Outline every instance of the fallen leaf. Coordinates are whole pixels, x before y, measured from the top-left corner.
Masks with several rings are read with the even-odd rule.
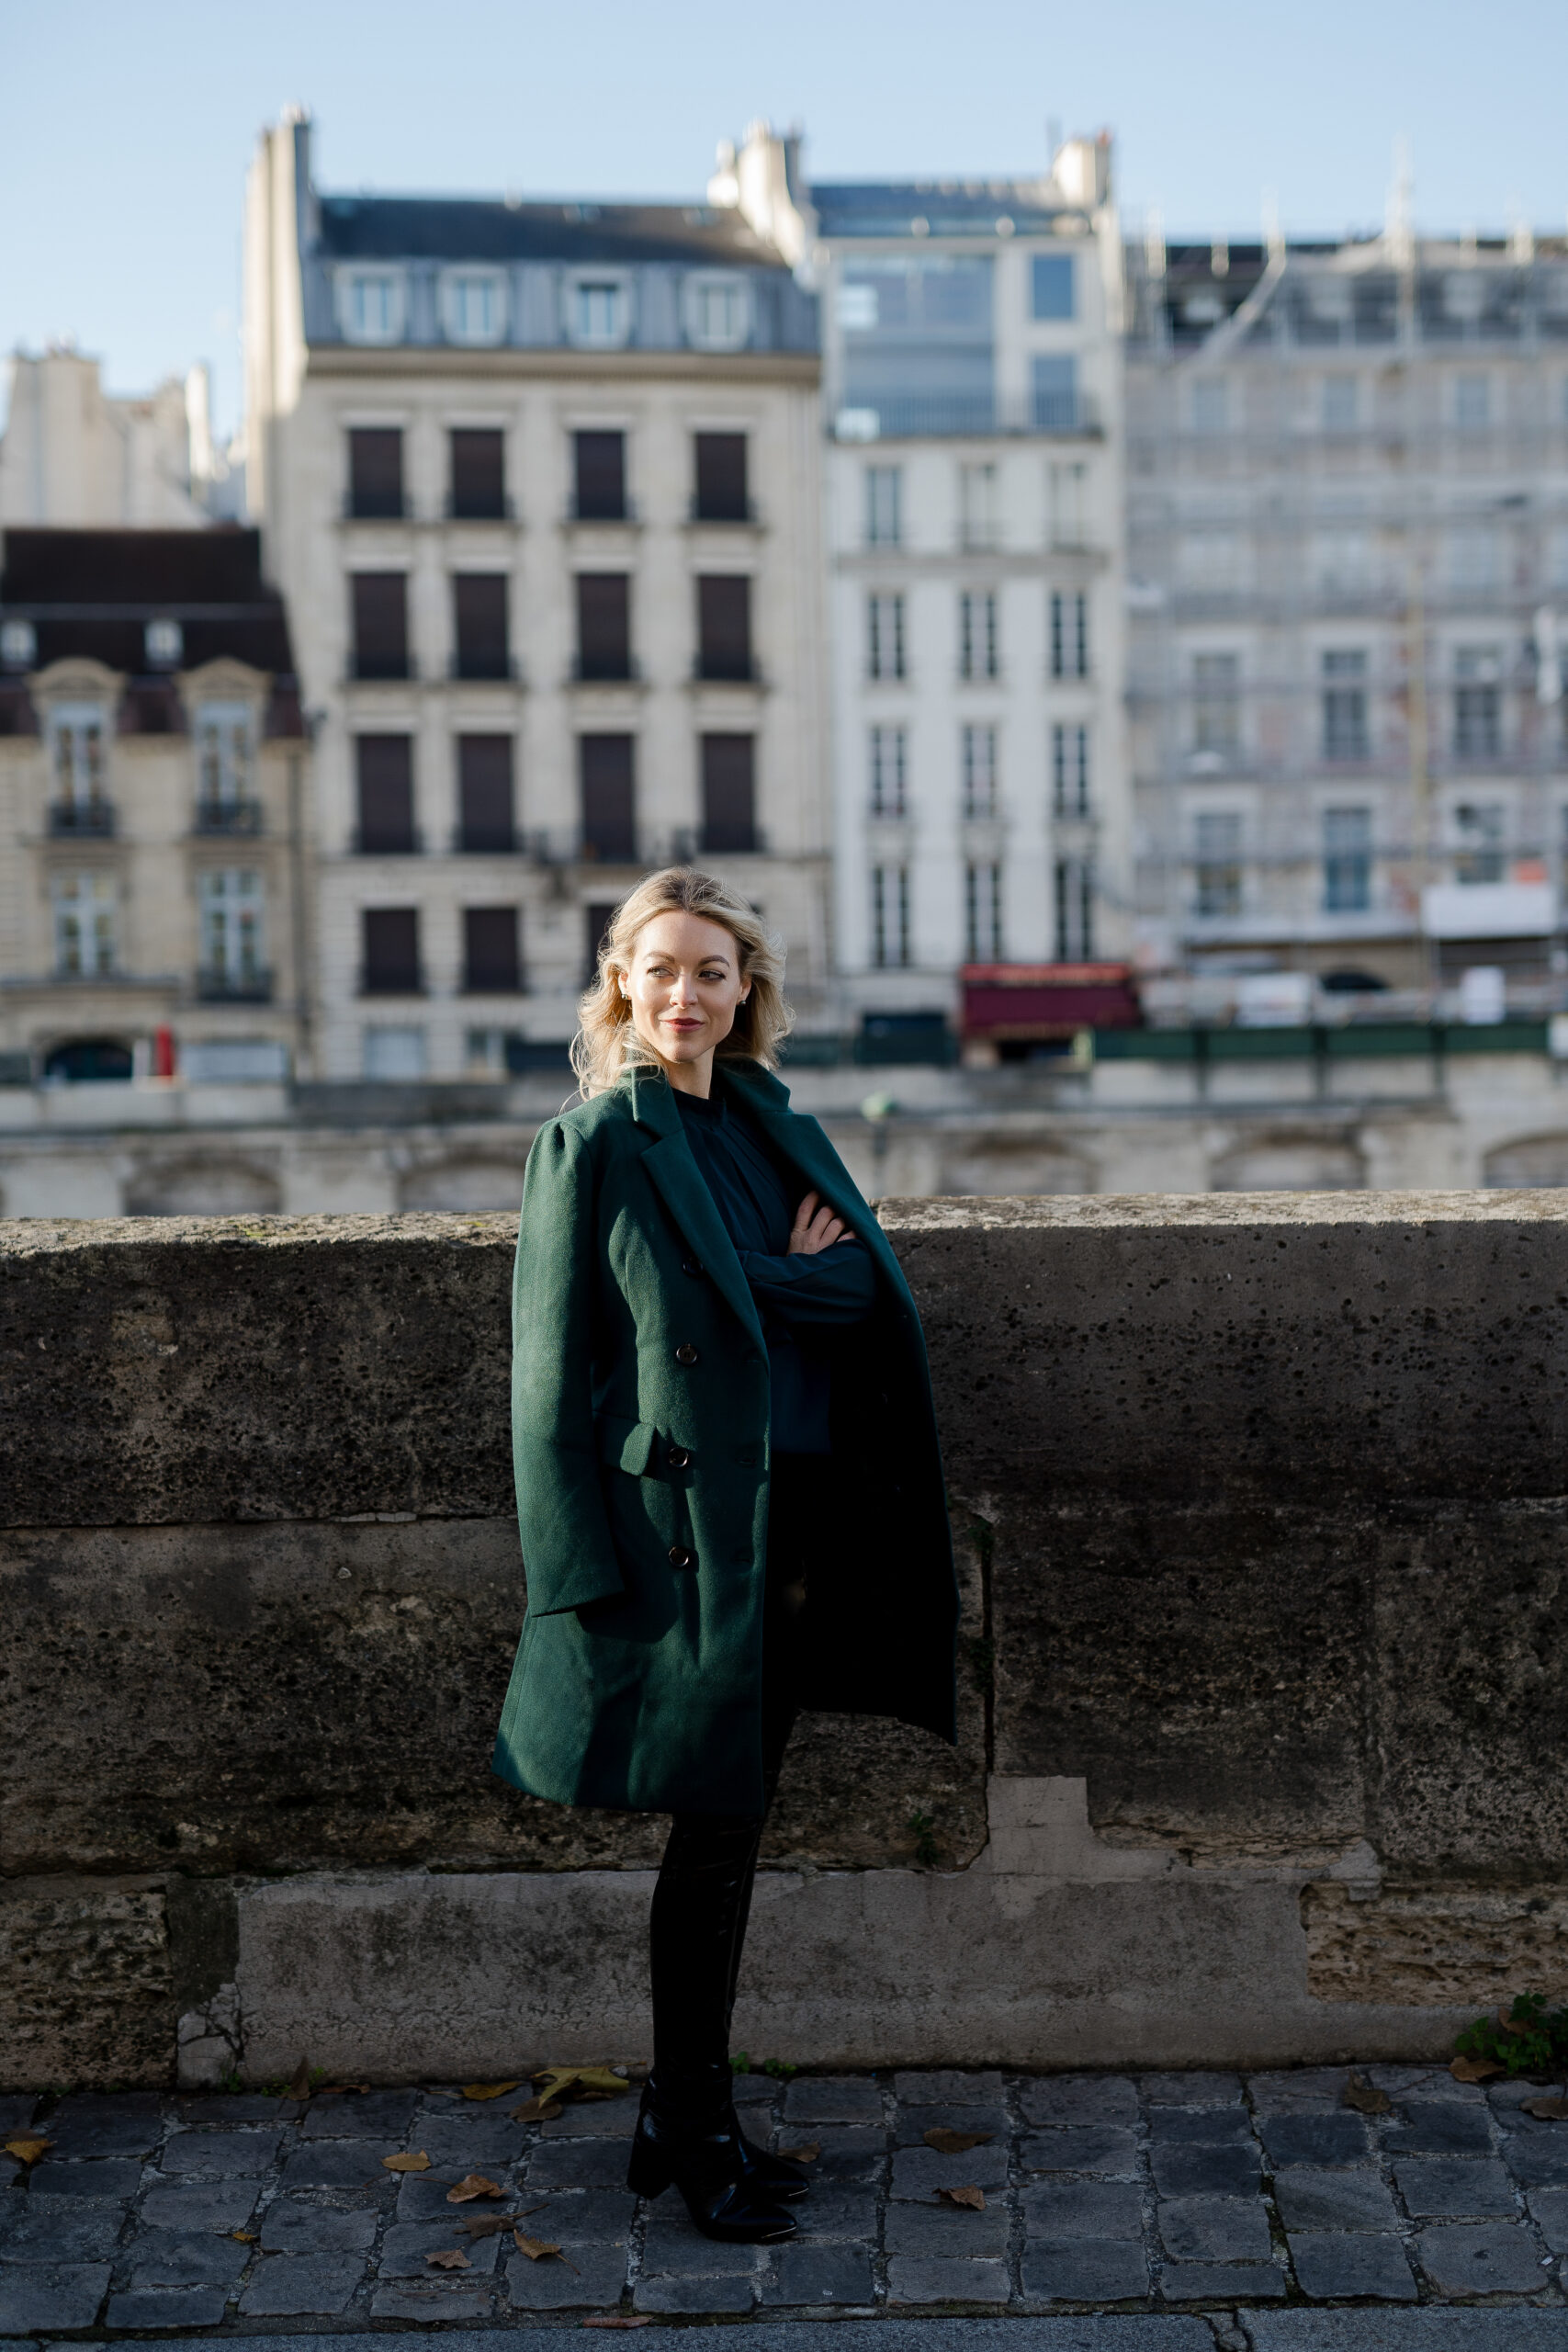
[[[531,2260],[536,2262],[547,2257],[558,2258],[577,2276],[576,2267],[563,2255],[558,2244],[534,2239],[514,2229],[513,2234],[518,2249]]]
[[[405,2152],[390,2155],[381,2160],[384,2168],[401,2173],[422,2172],[430,2168],[430,2160],[427,2154],[422,2152],[411,2153]]]
[[[446,2192],[446,2201],[456,2204],[468,2202],[481,2197],[499,2199],[505,2193],[498,2184],[477,2173],[471,2173]]]
[[[232,2239],[244,2244],[256,2243],[258,2234],[242,2230],[235,2230],[230,2233]]]
[[[820,2154],[820,2143],[807,2143],[797,2146],[780,2148],[777,2152],[781,2157],[802,2164],[809,2164],[817,2161]]]
[[[1370,2082],[1364,2074],[1353,2070],[1348,2074],[1341,2093],[1341,2104],[1360,2113],[1369,2115],[1382,2114],[1391,2111],[1391,2102],[1386,2093]]]
[[[1465,2055],[1457,2057],[1450,2063],[1449,2071],[1453,2078],[1462,2083],[1482,2083],[1504,2074],[1505,2068],[1496,2061]]]
[[[469,2101],[488,2101],[511,2092],[520,2086],[520,2077],[491,2084],[475,2083],[462,2086],[462,2096]]]
[[[426,2265],[445,2269],[452,2270],[470,2267],[471,2264],[468,2256],[458,2249],[452,2248],[430,2252],[425,2255]]]
[[[944,2127],[934,2127],[922,2133],[925,2145],[946,2156],[961,2154],[976,2147],[989,2144],[995,2135],[966,2132]]]
[[[365,2094],[369,2092],[371,2086],[366,2083],[341,2083],[322,2086],[312,2095],[317,2098],[351,2094]]]
[[[541,2095],[532,2098],[518,2109],[510,2111],[511,2119],[524,2122],[554,2120],[564,2111],[560,2100]]]
[[[986,2199],[982,2189],[974,2184],[938,2189],[939,2197],[953,2205],[979,2211],[985,2210]]]
[[[536,2207],[521,2211],[466,2217],[456,2224],[472,2242],[513,2227],[517,2222],[542,2208]]]
[[[285,2095],[292,2099],[300,2100],[307,2099],[310,2094],[309,2058],[302,2055],[287,2086]]]
[[[18,2136],[5,2142],[5,2152],[24,2165],[33,2165],[54,2143],[51,2139],[40,2137]]]
[[[1568,2098],[1559,2096],[1550,2096],[1531,2099],[1522,2103],[1524,2112],[1542,2120],[1568,2120]]]
[[[551,2098],[595,2093],[604,2096],[618,2096],[630,2088],[626,2078],[606,2067],[583,2066],[543,2068],[531,2078],[541,2098]]]
[[[640,2328],[652,2324],[651,2316],[647,2314],[625,2315],[609,2314],[600,2315],[588,2315],[582,2320],[581,2325],[588,2328],[627,2329]]]

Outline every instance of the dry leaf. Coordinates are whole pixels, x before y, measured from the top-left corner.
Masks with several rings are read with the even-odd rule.
[[[17,2136],[5,2142],[5,2152],[24,2165],[31,2165],[55,2143],[45,2137]]]
[[[1391,2102],[1386,2093],[1371,2084],[1364,2074],[1353,2070],[1348,2074],[1341,2093],[1341,2104],[1360,2113],[1370,2115],[1383,2114],[1391,2111]]]
[[[513,2234],[517,2248],[531,2260],[536,2262],[547,2257],[560,2258],[566,2267],[577,2275],[576,2267],[563,2256],[558,2244],[534,2239],[514,2229]]]
[[[941,2188],[938,2192],[939,2197],[953,2205],[978,2211],[985,2210],[986,2199],[982,2189],[974,2184]]]
[[[564,2111],[560,2100],[541,2095],[531,2098],[516,2109],[510,2111],[511,2119],[521,2122],[554,2120]]]
[[[452,2248],[427,2253],[425,2259],[429,2266],[450,2270],[471,2267],[468,2256],[459,2249]]]
[[[463,2098],[471,2101],[488,2101],[507,2094],[520,2086],[521,2077],[491,2084],[472,2083],[461,2086]]]
[[[307,2099],[310,2094],[309,2058],[302,2055],[287,2086],[285,2096],[297,2100]]]
[[[1449,2071],[1453,2078],[1462,2083],[1482,2083],[1501,2075],[1506,2070],[1498,2062],[1467,2055],[1456,2057],[1450,2064]]]
[[[459,2221],[457,2225],[473,2242],[513,2227],[522,2219],[541,2209],[536,2207],[522,2211],[468,2217]]]
[[[446,2201],[456,2204],[468,2202],[481,2197],[499,2199],[505,2193],[501,2187],[482,2175],[471,2173],[447,2191]]]
[[[581,2323],[582,2326],[590,2328],[627,2329],[640,2328],[652,2324],[651,2316],[647,2314],[626,2315],[611,2314],[595,2314],[587,2316]]]
[[[807,2143],[797,2146],[779,2149],[777,2153],[782,2157],[801,2164],[809,2164],[817,2161],[820,2154],[820,2143]]]
[[[1542,2120],[1568,2120],[1568,2098],[1559,2096],[1549,2096],[1531,2099],[1522,2103],[1524,2112]]]
[[[552,2067],[540,2070],[531,2079],[542,2097],[548,2098],[595,2092],[604,2096],[616,2096],[624,2093],[630,2087],[626,2079],[606,2067],[585,2066],[581,2067]]]
[[[926,2146],[946,2156],[959,2155],[976,2147],[991,2143],[994,2134],[966,2132],[944,2127],[933,2127],[923,2133],[923,2140]]]
[[[230,2233],[232,2239],[244,2244],[257,2243],[258,2233],[249,2232],[242,2230],[235,2230]]]
[[[430,2160],[427,2154],[422,2152],[409,2153],[405,2152],[390,2155],[381,2160],[384,2168],[400,2173],[410,2173],[422,2172],[430,2168]]]

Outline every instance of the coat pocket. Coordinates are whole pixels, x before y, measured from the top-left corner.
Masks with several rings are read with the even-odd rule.
[[[596,1422],[600,1461],[638,1477],[656,1474],[660,1435],[656,1425],[615,1416],[599,1416]]]
[[[691,1453],[675,1447],[656,1425],[603,1414],[596,1419],[599,1457],[607,1474],[603,1480],[613,1540],[624,1568],[689,1568],[696,1566],[688,1492]]]

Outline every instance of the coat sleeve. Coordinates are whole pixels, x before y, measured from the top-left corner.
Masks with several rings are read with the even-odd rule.
[[[553,1614],[620,1595],[624,1589],[602,1493],[592,1406],[591,1362],[596,1244],[593,1171],[581,1139],[557,1121],[540,1130],[525,1170],[513,1283],[512,1413],[515,1489],[530,1614]]]

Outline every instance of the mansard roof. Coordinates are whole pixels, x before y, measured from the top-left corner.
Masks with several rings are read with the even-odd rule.
[[[436,260],[459,263],[555,262],[568,265],[669,263],[695,266],[784,267],[781,255],[752,231],[737,210],[700,205],[579,201],[549,203],[468,198],[331,195],[319,198],[319,254],[327,260]]]
[[[1049,233],[1064,212],[1080,213],[1082,207],[1066,205],[1059,192],[1040,180],[998,178],[981,181],[811,182],[810,196],[824,237],[996,236],[998,220],[1006,219],[1018,234]]]

